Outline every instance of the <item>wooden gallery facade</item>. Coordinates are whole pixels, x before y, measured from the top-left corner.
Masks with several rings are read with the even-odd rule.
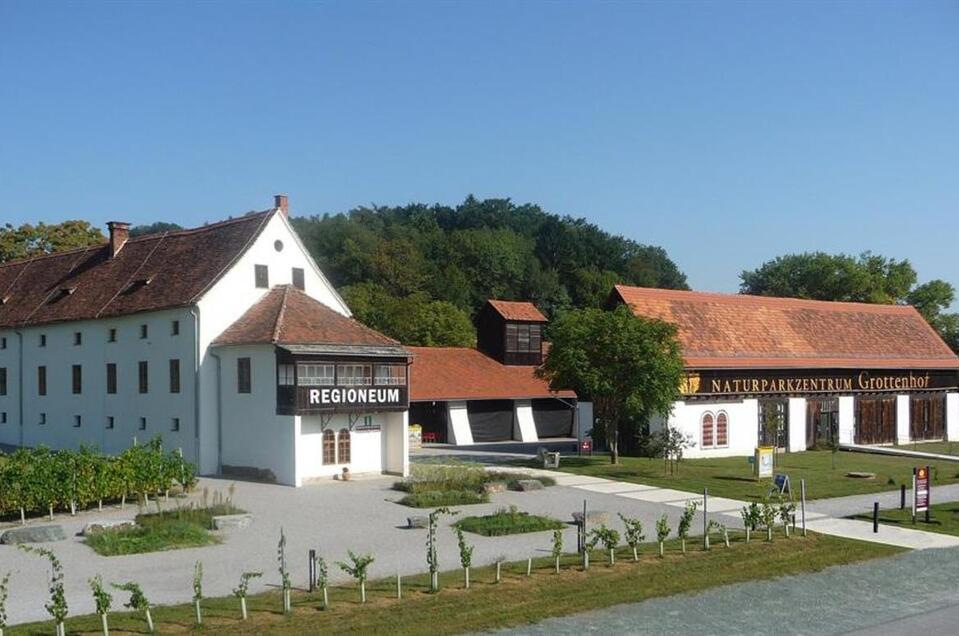
[[[676,324],[687,368],[681,390],[685,399],[676,403],[668,424],[685,432],[694,442],[687,455],[692,457],[751,454],[757,445],[767,445],[794,452],[833,444],[886,445],[938,440],[959,440],[959,359],[912,306],[830,302],[616,286],[610,298],[611,305],[627,304],[637,316],[656,318]]]

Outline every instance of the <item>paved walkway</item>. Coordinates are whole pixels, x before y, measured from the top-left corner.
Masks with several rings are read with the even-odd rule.
[[[926,459],[944,461],[959,462],[959,456],[940,453],[933,453],[909,449],[901,446],[868,446],[852,444],[841,444],[839,449],[849,451],[873,454]]]

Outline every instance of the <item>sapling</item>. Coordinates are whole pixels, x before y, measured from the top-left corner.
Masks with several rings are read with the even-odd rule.
[[[665,514],[658,519],[656,526],[658,546],[659,546],[659,555],[662,559],[664,555],[664,543],[670,533],[670,529],[668,520],[668,516]]]
[[[6,602],[9,592],[9,580],[12,573],[8,572],[0,579],[0,636],[3,636],[6,625],[7,618],[6,609]]]
[[[639,546],[645,538],[643,531],[642,521],[638,518],[632,518],[626,517],[621,513],[618,514],[623,523],[625,528],[625,540],[627,544],[632,550],[634,561],[638,561],[638,554]]]
[[[351,563],[337,562],[337,565],[345,572],[358,581],[360,588],[361,603],[366,603],[366,593],[365,584],[367,577],[367,572],[369,565],[373,563],[374,558],[371,554],[362,555],[358,555],[349,550],[348,555]]]
[[[496,565],[495,582],[500,584],[502,579],[501,574],[501,568],[502,564],[505,560],[505,556],[499,556],[496,560]]]
[[[111,584],[116,589],[125,591],[130,593],[130,599],[124,606],[135,611],[143,611],[149,632],[153,633],[155,631],[150,609],[150,605],[141,588],[136,582],[128,582],[123,584]]]
[[[786,502],[781,502],[778,510],[779,518],[783,525],[785,537],[789,539],[790,533],[790,524],[793,518],[796,507],[795,503],[790,501]]]
[[[745,531],[745,541],[749,544],[751,537],[751,532],[757,528],[761,520],[761,510],[759,504],[752,502],[741,509],[741,515],[743,520]]]
[[[719,533],[723,538],[725,546],[729,548],[729,541],[726,526],[712,519],[707,525],[704,544],[706,550],[710,550],[710,535],[714,532]]]
[[[560,563],[563,547],[563,532],[559,528],[553,531],[552,548],[552,555],[554,559],[555,567],[555,571],[558,575],[560,572]]]
[[[465,588],[470,589],[470,571],[471,563],[474,547],[467,544],[462,530],[458,526],[455,530],[457,537],[458,546],[459,550],[461,565],[464,571]]]
[[[281,583],[283,602],[283,612],[288,614],[291,610],[291,588],[292,586],[285,555],[286,540],[285,533],[281,526],[281,534],[277,549],[278,570],[281,577]]]
[[[773,528],[775,524],[777,513],[776,507],[771,503],[767,496],[763,500],[760,509],[760,518],[767,532],[767,541],[771,542],[773,539]]]
[[[65,636],[65,630],[64,621],[68,614],[68,606],[65,595],[64,584],[64,575],[62,565],[53,552],[47,549],[19,544],[18,548],[22,550],[48,559],[51,567],[50,602],[45,604],[45,608],[55,622],[57,636]]]
[[[101,576],[98,575],[88,581],[95,601],[96,613],[101,617],[102,630],[103,636],[109,636],[108,617],[112,602],[112,596],[104,588]]]
[[[615,549],[619,542],[620,538],[619,532],[604,525],[591,531],[591,538],[588,544],[588,549],[593,549],[598,543],[602,543],[604,548],[607,552],[610,566],[615,565]]]
[[[322,593],[323,599],[323,608],[326,609],[329,607],[328,592],[328,567],[325,561],[322,557],[317,557],[315,562],[316,582]]]
[[[439,507],[428,515],[427,555],[427,561],[430,574],[430,592],[435,594],[439,589],[439,567],[438,556],[436,546],[436,527],[439,516],[443,514],[448,514],[452,515],[457,514],[446,507]]]
[[[698,507],[698,502],[690,500],[686,504],[679,521],[677,532],[681,540],[682,550],[683,554],[686,554],[686,543],[695,513]]]
[[[193,579],[193,600],[195,608],[196,622],[198,625],[202,624],[201,601],[203,599],[202,588],[203,567],[201,561],[196,561],[195,563]]]
[[[238,587],[233,589],[233,594],[240,600],[242,620],[247,620],[247,610],[246,599],[251,579],[261,577],[263,572],[254,571],[242,573]]]

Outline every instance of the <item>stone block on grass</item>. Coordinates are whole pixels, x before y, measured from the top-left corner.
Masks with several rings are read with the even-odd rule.
[[[610,518],[610,513],[606,511],[594,510],[588,510],[586,516],[586,521],[587,525],[592,527],[604,525],[608,525]],[[582,524],[583,518],[583,512],[573,512],[572,515],[573,521],[577,524]]]
[[[137,526],[135,520],[100,520],[87,523],[81,532],[81,536],[89,536],[107,530],[131,529]]]
[[[407,518],[408,528],[411,529],[423,529],[429,527],[429,520],[428,516],[412,516]]]
[[[506,482],[500,481],[492,481],[484,484],[483,489],[486,494],[492,494],[501,493],[506,491]]]
[[[213,516],[214,530],[237,529],[245,528],[250,525],[253,519],[253,515],[248,513],[240,513],[242,514],[223,515]]]
[[[0,544],[11,545],[23,543],[39,543],[59,541],[66,539],[66,535],[61,525],[45,525],[43,526],[32,526],[17,528],[5,531],[0,536]]]
[[[545,488],[542,482],[536,479],[525,479],[523,480],[517,480],[517,486],[520,491],[526,492],[542,490]]]

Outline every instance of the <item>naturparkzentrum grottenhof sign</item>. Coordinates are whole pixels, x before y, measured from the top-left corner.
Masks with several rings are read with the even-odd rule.
[[[681,394],[688,396],[797,394],[859,393],[864,392],[912,392],[955,388],[959,382],[959,375],[954,371],[881,371],[851,370],[796,372],[781,370],[749,372],[718,370],[706,370],[697,372],[687,372],[680,386]]]

